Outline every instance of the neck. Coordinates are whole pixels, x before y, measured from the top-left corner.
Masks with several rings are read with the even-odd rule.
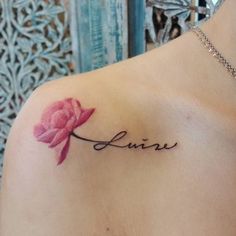
[[[236,1],[234,0],[225,0],[221,7],[218,10],[206,23],[201,26],[201,27],[204,31],[209,37],[209,38],[219,51],[231,62],[234,67],[236,67],[236,23],[236,16],[235,12],[236,6]]]

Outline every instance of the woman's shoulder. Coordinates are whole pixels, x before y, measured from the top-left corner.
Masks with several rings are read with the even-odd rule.
[[[134,83],[135,79],[129,78],[133,76],[132,72],[121,70],[127,66],[115,66],[110,67],[91,72],[64,77],[53,81],[50,81],[37,88],[31,95],[18,114],[11,128],[6,146],[5,157],[5,162],[14,163],[20,162],[22,163],[31,161],[39,167],[39,163],[47,160],[46,155],[52,155],[52,150],[69,136],[73,130],[79,130],[80,134],[86,136],[94,136],[111,135],[117,128],[124,129],[128,126],[130,130],[145,129],[145,115],[150,108],[147,104],[153,104],[149,96],[151,92],[149,87],[141,83],[139,79]],[[6,164],[5,170],[10,166]],[[67,153],[67,145],[64,146]]]
[[[163,62],[158,66],[160,75],[150,71],[149,60],[137,57],[127,62],[122,62],[108,67],[84,74],[70,76],[46,83],[34,91],[19,113],[13,125],[9,135],[4,156],[4,165],[2,191],[2,208],[3,220],[2,235],[12,235],[11,229],[15,227],[20,235],[35,235],[33,231],[38,229],[44,235],[71,235],[69,228],[75,229],[74,235],[81,235],[93,225],[94,230],[101,227],[98,223],[99,207],[95,204],[97,195],[101,204],[103,197],[100,187],[109,195],[110,194],[109,185],[122,177],[122,172],[128,168],[142,162],[136,162],[137,152],[123,152],[122,146],[126,148],[137,146],[144,147],[140,142],[144,142],[149,134],[153,134],[153,130],[158,130],[158,137],[166,138],[166,132],[162,132],[163,120],[158,119],[158,116],[166,117],[169,109],[174,107],[170,105],[171,93],[174,97],[173,91],[174,85],[168,87],[169,83],[167,78],[163,81]],[[123,141],[117,146],[110,144],[116,150],[107,148],[105,144],[109,141]],[[64,216],[71,210],[71,216],[66,220]],[[79,217],[81,232],[76,226]],[[83,220],[85,216],[89,220],[87,226]],[[109,178],[117,178],[111,182]],[[164,68],[169,67],[164,62]],[[144,154],[138,154],[142,158]],[[126,135],[128,130],[130,136]],[[149,82],[148,78],[152,78]],[[82,230],[84,226],[86,230]]]
[[[14,122],[9,135],[4,156],[4,175],[14,175],[27,171],[27,166],[32,170],[42,168],[61,161],[69,151],[68,148],[67,138],[72,131],[76,129],[83,137],[93,137],[97,139],[105,137],[111,137],[115,134],[128,128],[135,136],[139,136],[152,130],[154,125],[158,127],[163,123],[158,117],[161,111],[170,109],[174,106],[169,106],[176,96],[175,85],[172,75],[166,70],[169,65],[162,61],[160,56],[157,57],[158,62],[155,71],[150,69],[153,65],[156,56],[151,53],[144,56],[140,56],[100,69],[94,71],[65,77],[52,81],[46,83],[35,90],[22,108]],[[163,53],[166,57],[173,52],[169,49],[173,43],[172,43],[163,50],[159,50],[161,56]],[[88,155],[86,147],[83,142],[77,148],[82,149],[84,154]],[[54,156],[55,147],[61,155]],[[10,169],[24,168],[22,170],[16,171],[10,171]],[[63,145],[59,148],[56,146],[62,143]]]
[[[1,212],[3,216],[1,224],[2,235],[12,235],[12,224],[20,235],[34,235],[32,227],[45,232],[41,235],[67,235],[71,233],[62,234],[56,230],[58,224],[71,225],[62,221],[61,210],[72,206],[69,198],[74,199],[71,186],[79,186],[76,199],[83,200],[83,194],[89,194],[85,189],[92,183],[89,179],[96,171],[96,165],[102,165],[97,162],[97,156],[103,157],[104,153],[94,150],[95,141],[109,140],[116,134],[124,129],[125,123],[132,122],[132,115],[138,117],[138,111],[132,103],[127,100],[127,86],[124,82],[110,81],[115,77],[119,77],[118,72],[105,71],[99,71],[70,76],[46,83],[34,91],[22,108],[14,122],[9,134],[4,155],[4,165],[2,187],[2,207]],[[94,141],[77,140],[76,135]],[[81,209],[81,215],[86,214],[85,210]],[[40,222],[43,217],[48,221]],[[52,224],[55,231],[51,230]],[[131,113],[127,112],[128,108]],[[109,153],[105,155],[113,155]]]

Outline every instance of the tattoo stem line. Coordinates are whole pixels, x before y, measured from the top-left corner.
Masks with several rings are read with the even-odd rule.
[[[115,142],[122,139],[123,138],[127,135],[127,131],[121,131],[115,135],[111,140],[107,141],[94,140],[82,137],[72,132],[71,135],[72,136],[76,138],[81,140],[90,142],[95,143],[97,143],[93,145],[94,150],[98,150],[97,151],[104,149],[108,146],[110,146],[120,148],[127,148],[131,149],[133,148],[138,149],[136,148],[146,149],[154,147],[156,148],[153,150],[158,151],[164,149],[171,149],[177,146],[178,143],[177,142],[171,146],[167,146],[169,145],[166,143],[162,146],[158,143],[155,143],[151,145],[148,145],[144,143],[138,144],[130,142],[126,145],[117,145],[113,143]],[[143,139],[141,140],[145,142],[149,140],[147,139]]]

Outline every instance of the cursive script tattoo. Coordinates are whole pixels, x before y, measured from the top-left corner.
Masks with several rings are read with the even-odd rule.
[[[94,150],[99,151],[104,149],[108,147],[109,146],[119,148],[138,149],[143,149],[154,148],[155,151],[158,151],[164,149],[171,149],[177,146],[178,144],[177,142],[170,146],[166,143],[165,144],[161,146],[159,143],[155,143],[150,145],[148,145],[145,143],[149,140],[147,139],[142,139],[143,142],[139,144],[134,143],[130,142],[127,144],[123,145],[113,144],[116,142],[122,139],[126,136],[128,132],[126,131],[122,131],[118,133],[108,141],[99,141],[86,138],[80,136],[72,132],[71,135],[72,136],[78,139],[89,142],[95,143],[93,146]]]

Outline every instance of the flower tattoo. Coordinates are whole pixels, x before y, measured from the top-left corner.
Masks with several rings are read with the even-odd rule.
[[[60,165],[65,159],[68,153],[70,142],[70,137],[73,130],[85,123],[93,113],[95,110],[95,108],[90,108],[88,109],[82,108],[80,103],[78,100],[71,98],[67,98],[67,99],[55,102],[46,109],[43,113],[41,118],[41,122],[34,127],[34,135],[38,141],[49,144],[49,148],[55,148],[57,155],[58,160],[57,164]]]

